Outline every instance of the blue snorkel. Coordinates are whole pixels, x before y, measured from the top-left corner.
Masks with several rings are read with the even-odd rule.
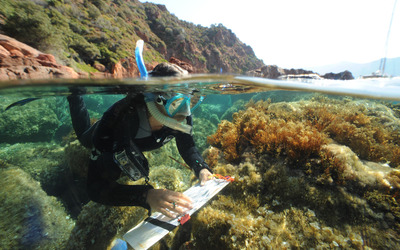
[[[148,74],[147,70],[144,63],[143,56],[142,57],[143,51],[144,41],[142,40],[138,40],[136,44],[135,52],[136,62],[142,79],[143,78],[147,78]]]

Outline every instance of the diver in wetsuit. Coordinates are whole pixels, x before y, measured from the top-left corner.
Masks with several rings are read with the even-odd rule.
[[[92,149],[92,153],[88,171],[87,188],[90,199],[103,204],[117,206],[141,206],[152,211],[158,211],[170,217],[175,217],[174,214],[181,214],[186,210],[191,208],[190,199],[181,193],[163,189],[155,189],[147,183],[149,171],[148,163],[142,152],[156,149],[162,146],[174,137],[180,154],[187,164],[192,168],[202,185],[212,176],[211,171],[196,148],[191,132],[192,122],[190,96],[181,94],[152,93],[150,94],[130,94],[110,107],[103,115],[100,121],[91,126],[89,116],[82,97],[76,94],[68,95],[72,123],[77,136],[82,145]],[[179,75],[178,66],[163,63],[157,66],[149,75]],[[131,179],[136,180],[144,177],[147,185],[123,185],[116,182],[123,172],[128,175]]]

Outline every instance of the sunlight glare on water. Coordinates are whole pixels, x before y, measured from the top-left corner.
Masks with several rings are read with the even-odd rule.
[[[10,95],[10,94],[28,97],[39,97],[45,95],[68,95],[68,89],[56,87],[79,85],[85,86],[90,94],[99,94],[103,93],[114,94],[123,94],[131,91],[148,92],[163,92],[167,91],[176,92],[189,93],[194,89],[198,90],[200,94],[238,94],[260,92],[274,90],[284,90],[316,92],[322,93],[354,96],[379,99],[394,100],[400,100],[400,77],[345,80],[311,79],[287,80],[279,80],[245,76],[225,75],[214,75],[192,75],[184,77],[172,77],[140,79],[119,79],[89,80],[85,79],[77,80],[64,80],[60,79],[43,81],[43,80],[28,81],[26,80],[6,82],[0,82],[0,93]],[[39,89],[38,90],[37,86],[48,87]],[[17,92],[12,90],[17,87]]]

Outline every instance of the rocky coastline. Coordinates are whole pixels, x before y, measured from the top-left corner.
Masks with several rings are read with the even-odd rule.
[[[266,65],[258,69],[252,70],[247,72],[247,75],[255,77],[260,77],[272,79],[292,79],[297,77],[295,76],[304,76],[305,78],[320,79],[343,80],[350,80],[354,79],[353,74],[349,71],[345,71],[337,73],[329,73],[322,75],[315,72],[309,70],[299,69],[287,69],[281,68],[275,65]]]
[[[14,39],[10,37],[0,34],[0,80],[34,79],[70,78],[75,79],[79,78],[84,75],[78,73],[72,68],[58,64],[54,56],[50,54],[46,54]]]
[[[139,77],[139,72],[133,57],[121,60],[113,65],[109,71],[105,66],[100,64],[94,65],[98,72],[78,72],[71,67],[58,63],[54,55],[50,54],[44,53],[28,45],[8,36],[0,34],[0,81],[27,79],[52,79],[56,78],[73,79],[89,79],[122,78]],[[316,75],[321,78],[325,79],[344,80],[350,80],[354,78],[350,71],[346,71],[339,73],[329,73],[324,75],[320,75],[312,71],[301,69],[284,69],[274,65],[267,65],[255,70],[248,71],[247,75],[251,76],[268,78],[273,79],[281,79],[287,76],[310,75]],[[168,61],[179,66],[191,73],[200,72],[192,64],[183,61],[172,56]],[[148,70],[152,69],[158,64],[155,62],[145,64]]]

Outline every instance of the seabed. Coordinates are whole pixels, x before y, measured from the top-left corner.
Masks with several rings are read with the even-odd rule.
[[[215,174],[232,175],[236,179],[208,204],[197,212],[188,223],[172,232],[151,249],[290,249],[294,248],[311,249],[341,248],[352,249],[400,249],[400,169],[400,105],[393,101],[295,91],[273,90],[248,94],[228,94],[208,93],[205,101],[194,114],[194,136],[198,147]],[[35,249],[109,249],[115,239],[119,238],[147,216],[147,210],[135,207],[109,207],[89,201],[85,191],[85,181],[89,152],[80,145],[72,130],[67,104],[64,95],[44,98],[0,113],[0,128],[2,140],[0,147],[0,249],[24,248]],[[155,187],[184,191],[196,182],[193,173],[171,158],[182,161],[172,140],[161,149],[145,153],[151,167],[150,182]],[[124,96],[95,94],[84,96],[93,121],[101,117],[103,111]],[[0,101],[0,110],[21,98],[4,94]],[[134,184],[125,176],[119,182]]]

